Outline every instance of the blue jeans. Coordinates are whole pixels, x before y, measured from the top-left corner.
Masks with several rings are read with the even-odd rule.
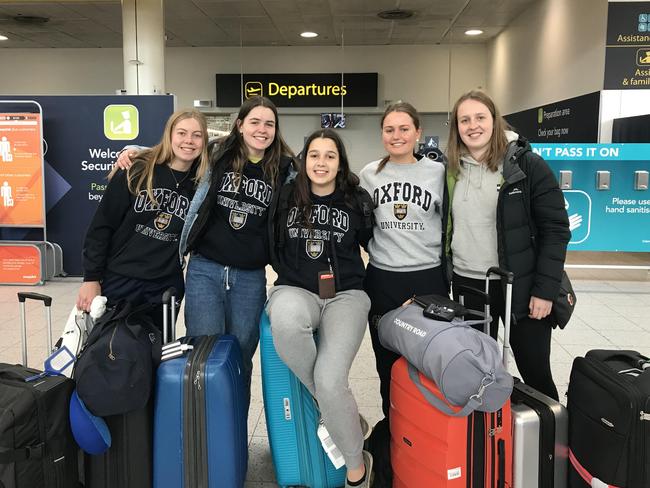
[[[264,268],[248,270],[224,266],[197,253],[193,253],[190,257],[186,276],[185,305],[185,322],[188,336],[224,334],[232,334],[238,339],[242,353],[246,391],[250,397],[250,385],[252,369],[252,359],[259,341],[259,325],[261,313],[266,300],[266,277]]]

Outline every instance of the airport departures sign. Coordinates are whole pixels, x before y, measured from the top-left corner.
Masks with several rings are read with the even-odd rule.
[[[650,2],[609,2],[606,47],[606,55],[604,89],[609,90],[632,89],[650,89]]]
[[[243,74],[216,74],[216,93],[217,107],[237,107],[245,100],[254,96],[261,95],[270,99],[279,107],[340,107],[342,102],[345,107],[377,107],[377,97],[378,73],[372,73],[332,73],[306,74],[301,72],[290,74]]]

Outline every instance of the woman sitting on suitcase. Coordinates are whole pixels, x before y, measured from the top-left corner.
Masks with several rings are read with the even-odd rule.
[[[136,157],[132,166],[127,171],[115,167],[109,175],[109,183],[86,234],[83,249],[84,282],[78,293],[77,308],[88,311],[94,296],[105,295],[111,303],[126,298],[135,303],[160,303],[163,292],[170,286],[174,286],[180,299],[184,290],[182,270],[178,258],[178,241],[197,182],[206,173],[208,166],[207,143],[207,124],[204,115],[195,110],[176,111],[168,120],[160,143],[152,148],[141,151]],[[162,314],[161,310],[152,310],[152,320],[161,327]]]
[[[325,425],[332,439],[343,455],[347,468],[346,486],[368,486],[373,459],[363,448],[363,438],[357,405],[348,384],[349,371],[364,335],[370,300],[363,290],[364,266],[358,244],[366,245],[372,233],[372,202],[369,194],[359,186],[359,179],[351,171],[343,143],[333,129],[323,129],[313,133],[307,138],[296,180],[283,187],[275,221],[274,267],[279,277],[270,291],[267,306],[275,348],[282,359],[316,399]]]
[[[570,231],[562,192],[552,171],[540,156],[533,153],[529,143],[511,130],[489,97],[481,91],[472,91],[460,97],[453,108],[448,145],[448,184],[453,232],[448,233],[454,268],[453,278],[454,296],[458,285],[467,285],[483,289],[486,270],[492,266],[499,266],[514,273],[512,311],[516,320],[512,325],[510,339],[517,366],[526,384],[557,400],[558,394],[550,370],[550,348],[553,323],[550,315],[554,298],[558,295]],[[504,317],[504,293],[500,281],[494,280],[490,286],[491,316],[491,335],[496,338],[499,317]],[[474,307],[469,296],[466,305]]]

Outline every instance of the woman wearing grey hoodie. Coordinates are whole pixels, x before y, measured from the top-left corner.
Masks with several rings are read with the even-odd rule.
[[[554,325],[551,313],[553,301],[558,295],[570,232],[563,194],[553,173],[541,157],[533,153],[527,141],[511,130],[488,95],[479,91],[472,91],[460,97],[453,109],[447,150],[448,162],[447,182],[450,201],[446,250],[453,260],[453,282],[454,296],[459,285],[482,288],[486,270],[492,266],[499,266],[513,272],[515,276],[512,305],[513,321],[510,339],[517,366],[525,383],[553,398],[559,399],[550,368],[551,331]],[[491,316],[491,335],[496,338],[499,318],[504,318],[504,291],[499,280],[490,283]],[[466,304],[473,306],[469,296]]]

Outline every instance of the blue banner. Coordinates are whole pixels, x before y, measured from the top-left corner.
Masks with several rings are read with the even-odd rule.
[[[611,251],[650,252],[650,189],[635,189],[635,172],[640,171],[650,171],[650,144],[533,144],[533,150],[544,158],[558,176],[561,170],[572,172],[572,189],[564,191],[565,203],[569,217],[572,235],[568,250],[585,251]],[[597,189],[597,180],[596,176],[598,171],[608,171],[610,175],[610,183],[607,189]]]
[[[116,159],[118,151],[130,144],[152,146],[160,140],[166,122],[174,109],[174,96],[35,96],[5,97],[1,100],[35,100],[42,106],[44,145],[47,239],[62,246],[64,258],[64,270],[71,275],[82,275],[81,257],[83,240],[88,226],[106,187],[108,174]],[[0,229],[0,238],[20,240],[43,240],[43,230],[13,229]]]

